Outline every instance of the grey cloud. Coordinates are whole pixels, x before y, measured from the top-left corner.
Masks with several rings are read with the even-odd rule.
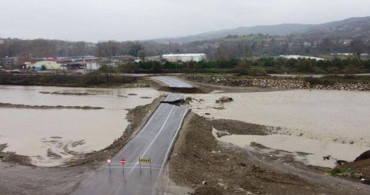
[[[319,23],[359,16],[366,16],[370,7],[370,1],[364,0],[246,0],[116,0],[0,0],[0,37],[39,38],[92,41],[107,40],[137,40],[188,35],[209,31],[244,26],[263,25],[285,23]]]

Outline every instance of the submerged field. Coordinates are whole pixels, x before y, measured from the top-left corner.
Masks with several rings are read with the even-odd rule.
[[[113,141],[121,136],[129,123],[126,118],[128,111],[127,109],[132,109],[140,105],[149,104],[155,98],[159,96],[159,92],[150,88],[128,88],[130,89],[118,88],[105,89],[99,88],[76,88],[54,87],[31,87],[9,86],[0,86],[0,102],[15,105],[28,105],[11,108],[7,107],[0,107],[0,144],[6,144],[7,147],[2,152],[16,152],[16,154],[30,156],[32,164],[40,166],[56,166],[62,164],[80,153],[90,152],[100,150],[110,145]],[[102,107],[103,109],[96,110],[84,109],[65,109],[66,106],[75,106]],[[48,109],[43,109],[43,107],[48,107]]]
[[[201,94],[191,95],[195,100],[189,104],[194,112],[199,114],[208,118],[237,120],[255,124],[265,125],[270,127],[270,135],[263,136],[253,135],[233,135],[220,138],[221,141],[233,143],[240,146],[250,148],[250,143],[255,142],[261,144],[269,148],[297,153],[306,155],[302,156],[297,155],[297,159],[309,164],[326,167],[333,167],[336,160],[344,160],[351,161],[363,152],[370,149],[370,132],[369,128],[370,120],[370,93],[363,92],[300,90],[282,91],[256,93],[214,94]],[[234,101],[232,102],[221,104],[214,102],[222,96],[232,97]],[[323,156],[331,155],[331,160],[323,160]]]

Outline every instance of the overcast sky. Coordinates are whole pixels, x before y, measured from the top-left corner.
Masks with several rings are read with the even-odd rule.
[[[26,39],[42,38],[67,40],[76,41],[80,40],[98,42],[96,41],[115,40],[121,41],[128,40],[139,40],[170,37],[174,37],[243,26],[264,25],[286,23],[297,23],[314,24],[354,17],[370,15],[370,0],[0,0],[0,37],[14,37]]]

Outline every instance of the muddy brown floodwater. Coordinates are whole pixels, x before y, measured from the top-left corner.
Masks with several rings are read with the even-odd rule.
[[[243,147],[248,146],[253,142],[258,143],[270,148],[287,151],[309,153],[304,158],[298,159],[308,164],[313,165],[327,167],[334,167],[336,160],[352,161],[360,154],[370,149],[370,92],[331,91],[307,90],[292,90],[290,91],[283,91],[222,94],[199,94],[191,95],[195,100],[190,103],[190,107],[195,113],[208,118],[237,120],[249,123],[270,126],[272,130],[269,135],[262,136],[236,135],[222,137],[219,141],[229,142]],[[215,101],[224,96],[231,97],[234,101],[222,104]],[[323,160],[323,156],[331,155],[331,160]]]
[[[0,86],[0,103],[28,105],[28,108],[0,108],[0,144],[8,144],[4,151],[16,152],[16,154],[28,156],[32,159],[32,164],[39,166],[57,166],[62,164],[80,153],[85,153],[100,150],[110,145],[113,141],[121,136],[128,124],[126,117],[128,109],[132,109],[138,106],[149,104],[161,94],[157,91],[150,88],[111,88],[107,89],[95,88],[35,87],[6,86]],[[70,109],[52,109],[55,106],[80,106],[101,107],[104,109],[96,110]],[[50,106],[50,109],[29,109],[33,106]],[[127,94],[137,94],[137,96],[130,96]],[[90,94],[88,95],[72,95],[74,94]]]

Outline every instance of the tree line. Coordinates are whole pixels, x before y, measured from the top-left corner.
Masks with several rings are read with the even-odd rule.
[[[235,73],[245,75],[264,75],[269,74],[300,73],[309,74],[307,73],[324,74],[345,74],[366,73],[370,72],[370,60],[359,60],[355,58],[344,59],[324,60],[319,61],[308,59],[296,59],[274,58],[260,58],[258,59],[240,59],[218,60],[195,62],[179,62],[175,63],[171,62],[162,62],[154,61],[134,63],[122,64],[116,67],[103,66],[100,71],[103,72],[130,73],[175,73],[179,72],[186,73]]]
[[[254,56],[265,57],[294,54],[318,56],[319,55],[328,55],[331,53],[354,53],[357,57],[362,53],[370,52],[370,42],[368,39],[359,37],[354,39],[332,38],[323,38],[311,37],[307,35],[273,36],[261,34],[237,36],[228,36],[224,38],[211,40],[189,42],[187,43],[163,43],[152,41],[127,41],[123,42],[111,41],[106,41],[97,43],[81,42],[73,42],[54,40],[46,40],[42,39],[32,40],[25,40],[13,39],[5,40],[5,43],[0,44],[0,58],[9,57],[19,57],[28,58],[58,56],[62,57],[73,56],[92,55],[100,57],[106,57],[128,55],[144,58],[148,56],[156,56],[168,53],[205,53],[210,60],[228,60],[236,58],[246,58]]]

